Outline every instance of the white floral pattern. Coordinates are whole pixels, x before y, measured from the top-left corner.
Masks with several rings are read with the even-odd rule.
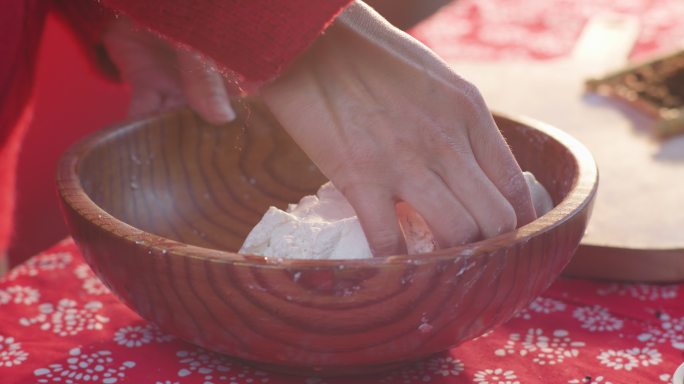
[[[191,351],[181,350],[176,353],[179,362],[183,367],[177,373],[178,377],[182,378],[197,374],[197,375],[202,376],[203,384],[211,384],[219,382],[226,382],[232,384],[236,383],[249,382],[254,384],[261,383],[265,383],[269,381],[269,375],[265,372],[259,370],[255,370],[248,366],[233,362],[224,355],[217,354],[200,348],[197,348]]]
[[[170,341],[174,339],[174,337],[164,333],[156,326],[152,324],[148,324],[146,325],[134,325],[122,327],[117,330],[114,336],[114,341],[118,344],[130,348],[138,347],[154,342],[160,343]]]
[[[427,370],[431,375],[435,375],[444,377],[449,376],[458,376],[464,369],[464,365],[460,360],[456,359],[451,356],[445,357],[436,357],[429,360],[426,364]]]
[[[534,312],[548,314],[555,312],[565,311],[567,305],[561,301],[549,298],[542,297],[538,297],[529,305],[529,309]]]
[[[623,370],[630,371],[636,367],[640,366],[645,367],[657,365],[662,362],[662,354],[657,350],[650,347],[643,348],[635,348],[620,350],[609,350],[601,352],[597,357],[600,363],[616,370]]]
[[[76,301],[69,299],[61,299],[56,306],[51,303],[43,303],[38,307],[40,314],[32,318],[21,318],[19,321],[20,324],[27,327],[36,324],[40,324],[40,329],[46,331],[51,331],[60,336],[73,336],[85,330],[102,330],[105,323],[109,322],[109,318],[99,313],[103,306],[101,302],[97,301],[93,301],[85,303],[81,306]]]
[[[63,269],[70,265],[73,258],[71,254],[67,252],[56,252],[54,253],[48,253],[37,256],[12,269],[7,275],[6,280],[11,281],[16,279],[21,276],[35,276],[44,271],[49,271]]]
[[[658,344],[669,343],[674,349],[684,350],[684,317],[674,318],[666,313],[659,313],[659,324],[656,326],[650,325],[647,331],[638,335],[638,340],[644,342],[648,345],[652,346]]]
[[[83,290],[87,293],[91,295],[102,295],[106,294],[110,292],[108,288],[102,282],[93,272],[92,269],[86,264],[84,263],[77,266],[74,270],[76,276],[83,281],[82,286]]]
[[[663,361],[661,353],[657,350],[648,346],[643,348],[633,348],[628,350],[628,353],[632,354],[639,361],[641,366],[645,367],[657,365]]]
[[[542,329],[538,328],[530,328],[523,340],[520,334],[516,333],[511,334],[504,347],[493,351],[496,356],[503,356],[516,354],[520,356],[531,356],[534,363],[541,365],[554,365],[562,362],[567,358],[576,358],[579,354],[579,349],[587,345],[581,341],[575,341],[570,338],[568,331],[560,329],[554,331],[550,337],[545,335]]]
[[[74,348],[69,351],[69,356],[65,363],[50,364],[48,367],[36,369],[33,375],[37,377],[37,383],[62,383],[66,384],[89,383],[115,384],[126,378],[126,370],[135,367],[135,362],[131,361],[125,361],[118,364],[112,356],[111,351],[106,350],[102,350],[89,353],[82,352],[81,348]]]
[[[494,369],[486,369],[479,371],[474,374],[473,381],[479,384],[520,384],[513,370],[505,370],[501,368]]]
[[[21,343],[15,341],[14,337],[11,337],[0,335],[0,368],[8,368],[20,365],[28,358],[29,354],[22,349]]]
[[[26,286],[14,285],[16,286],[10,286],[4,289],[0,289],[0,305],[13,303],[14,304],[26,305],[30,305],[38,302],[40,295],[39,290]]]
[[[548,314],[556,312],[561,312],[566,310],[567,305],[561,301],[549,298],[543,297],[537,297],[526,307],[516,313],[514,317],[517,318],[521,318],[525,320],[530,320],[532,317],[532,313]]]
[[[615,317],[610,314],[609,310],[599,305],[595,305],[590,307],[578,307],[573,312],[573,317],[582,322],[582,328],[586,329],[592,332],[614,331],[619,330],[623,327],[623,320]]]
[[[109,290],[99,278],[95,277],[91,277],[84,280],[82,287],[86,292],[92,295],[103,295],[109,293]]]
[[[524,308],[515,313],[514,318],[516,318],[526,320],[530,320],[532,317],[528,306]]]
[[[623,370],[630,371],[635,367],[639,366],[639,362],[636,357],[624,350],[609,350],[600,353],[597,357],[601,364],[605,365],[616,370]]]
[[[125,346],[129,348],[138,347],[151,342],[153,338],[152,334],[147,327],[141,326],[127,326],[122,328],[118,329],[114,336],[114,340],[117,344]]]

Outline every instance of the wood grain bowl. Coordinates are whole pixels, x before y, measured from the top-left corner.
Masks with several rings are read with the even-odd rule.
[[[326,180],[261,105],[241,105],[237,122],[218,127],[206,124],[187,109],[118,125],[85,138],[64,154],[58,168],[57,184],[67,225],[87,261],[102,280],[130,308],[165,331],[197,345],[267,367],[292,372],[331,375],[377,371],[428,356],[479,336],[510,318],[552,283],[573,255],[584,232],[597,186],[597,169],[590,154],[581,144],[562,132],[539,123],[497,117],[497,122],[523,169],[533,172],[549,191],[557,205],[551,212],[515,231],[469,245],[416,256],[402,255],[358,261],[327,261],[285,260],[236,254],[244,238],[271,204],[282,207],[317,189]]]

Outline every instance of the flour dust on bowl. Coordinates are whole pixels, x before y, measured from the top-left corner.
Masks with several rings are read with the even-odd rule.
[[[119,298],[141,316],[181,339],[266,367],[297,373],[348,374],[376,371],[432,355],[480,335],[507,320],[551,284],[571,258],[586,228],[597,183],[597,169],[588,151],[570,136],[543,124],[497,117],[497,122],[523,169],[531,171],[550,193],[556,206],[547,214],[518,230],[465,246],[424,254],[353,260],[304,260],[258,257],[236,253],[249,232],[271,205],[283,208],[316,190],[326,181],[264,108],[254,103],[233,124],[217,127],[207,125],[186,109],[130,122],[99,132],[79,142],[63,155],[58,170],[58,188],[69,229],[92,269]]]

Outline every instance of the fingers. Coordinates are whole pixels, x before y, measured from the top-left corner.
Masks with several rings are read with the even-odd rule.
[[[481,238],[489,238],[515,229],[517,224],[517,215],[512,205],[497,188],[478,165],[471,152],[457,154],[444,154],[437,171],[448,188],[466,209],[477,225]]]
[[[529,189],[521,170],[511,151],[497,127],[490,113],[487,109],[483,101],[475,107],[480,109],[480,113],[475,114],[475,118],[468,121],[469,127],[468,131],[470,144],[474,156],[479,166],[487,177],[510,204],[513,208],[516,214],[518,226],[524,225],[534,220],[536,216]]]
[[[356,186],[352,188],[340,188],[340,190],[354,208],[367,239],[371,250],[374,256],[386,256],[404,254],[406,249],[399,225],[395,207],[396,201],[390,192],[378,186]]]
[[[437,243],[440,248],[449,247],[465,244],[477,240],[480,236],[480,230],[478,224],[469,212],[439,176],[427,168],[423,174],[406,180],[400,194],[401,199],[409,204],[423,217],[430,227]]]
[[[169,45],[146,31],[135,27],[123,18],[112,25],[103,38],[106,47],[110,57],[117,67],[122,77],[131,87],[131,100],[129,108],[129,116],[136,118],[186,104],[182,91],[179,77],[175,64],[175,52]]]
[[[445,157],[451,159],[449,166],[442,168],[441,175],[425,167],[405,178],[396,194],[380,186],[354,185],[355,189],[341,190],[355,210],[366,235],[374,256],[384,256],[404,253],[407,247],[398,223],[396,201],[403,201],[415,210],[428,225],[439,248],[446,248],[465,244],[484,238],[495,236],[516,229],[516,215],[512,206],[479,168],[473,156],[467,161],[455,161],[453,155]]]
[[[211,63],[197,54],[184,49],[174,47],[145,30],[135,26],[124,18],[113,23],[103,37],[104,42],[110,57],[119,70],[122,78],[131,85],[132,97],[129,112],[130,116],[136,117],[177,107],[188,104],[204,119],[215,124],[219,124],[231,121],[235,118],[235,113],[230,104],[223,79]]]
[[[137,76],[138,73],[151,73],[159,67],[160,57],[168,57],[171,53],[170,49],[163,43],[147,32],[135,26],[126,19],[122,18],[113,23],[103,36],[103,41],[111,60],[115,64],[123,79],[129,82],[142,79],[142,76]]]
[[[202,118],[211,123],[218,124],[229,122],[235,119],[236,115],[231,105],[222,77],[215,68],[212,63],[205,59],[199,54],[183,49],[178,49],[177,55],[181,80],[189,104]]]
[[[521,226],[533,221],[537,217],[533,206],[530,192],[519,165],[501,133],[496,125],[491,113],[479,91],[473,84],[462,79],[458,82],[468,105],[464,120],[467,127],[469,142],[477,162],[486,175],[511,205],[515,211],[517,219],[517,225]]]

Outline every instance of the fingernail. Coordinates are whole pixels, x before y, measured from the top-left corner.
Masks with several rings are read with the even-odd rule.
[[[222,122],[230,122],[236,119],[236,114],[232,107],[229,103],[225,102],[220,104],[216,110],[216,118]]]
[[[209,105],[205,108],[205,112],[200,114],[204,116],[204,119],[213,124],[222,124],[227,123],[232,121],[236,119],[236,114],[232,108],[232,107],[226,100],[221,102],[214,102],[213,105]]]

